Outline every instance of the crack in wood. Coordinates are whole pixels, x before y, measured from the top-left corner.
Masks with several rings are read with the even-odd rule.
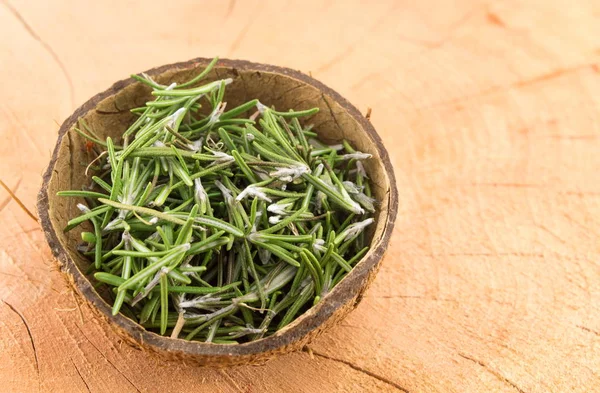
[[[249,15],[249,18],[247,22],[240,31],[231,44],[227,53],[227,56],[231,56],[237,49],[240,45],[249,30],[257,19],[254,15]],[[262,11],[262,7],[255,12],[258,14]],[[259,4],[263,4],[262,2]]]
[[[358,45],[360,41],[351,45],[344,49],[344,50],[329,61],[316,69],[314,72],[317,73],[323,72],[329,69],[353,53],[356,45]]]
[[[485,363],[481,361],[469,356],[462,353],[458,353],[459,356],[465,359],[475,363],[482,367],[488,372],[503,382],[510,386],[516,390],[520,393],[524,393],[526,392],[513,382],[497,371],[491,368]]]
[[[253,23],[253,18],[246,23],[238,35],[234,40],[230,46],[230,47],[227,53],[228,56],[231,56],[239,46],[247,32]]]
[[[4,189],[9,195],[10,199],[14,200],[21,209],[30,217],[36,222],[39,222],[37,217],[36,216],[33,212],[29,210],[16,194],[13,192],[11,188],[6,185],[0,178],[0,187]],[[20,225],[20,221],[17,221],[19,224]]]
[[[406,393],[410,393],[410,391],[397,383],[385,377],[363,368],[349,361],[332,357],[330,356],[316,351],[312,348],[305,346],[303,349],[303,351],[308,353],[310,357],[311,354],[325,359],[344,364],[350,367],[355,370],[367,375],[380,381],[384,383],[394,387],[400,391]]]
[[[575,325],[579,328],[583,330],[593,334],[600,337],[600,332],[597,331],[581,325]]]
[[[572,224],[576,226],[582,230],[585,234],[589,236],[593,236],[597,237],[599,235],[596,230],[594,232],[593,227],[587,226],[584,224],[575,219],[569,214],[565,212],[561,215],[565,218]]]
[[[536,223],[535,226],[537,227],[558,241],[562,244],[565,245],[568,243],[552,230],[546,227],[545,225]]]
[[[238,391],[243,393],[244,391],[237,383],[233,377],[225,370],[223,369],[219,369],[220,373],[225,376],[227,380],[229,385],[233,387]]]
[[[38,376],[38,382],[39,380],[40,373],[39,368],[39,362],[36,348],[34,340],[28,323],[23,314],[19,311],[12,305],[3,299],[0,299],[6,305],[20,318],[26,329],[33,350],[35,365],[36,372]]]
[[[43,48],[54,60],[61,70],[68,84],[69,90],[70,104],[73,109],[74,106],[74,86],[71,77],[66,68],[66,67],[57,54],[50,45],[39,36],[27,22],[15,7],[11,5],[8,1],[2,0],[2,3],[20,23],[32,38],[40,44]]]
[[[225,18],[225,20],[229,20],[228,19],[232,14],[234,10],[236,4],[236,0],[230,0],[229,3],[226,13]]]
[[[91,392],[89,385],[83,377],[80,371],[75,363],[72,358],[69,357],[77,373],[86,387],[88,392]]]
[[[9,197],[5,199],[1,204],[0,202],[0,212],[9,204],[12,199],[12,198],[10,195]],[[17,192],[22,180],[22,178],[20,177],[14,187],[11,189],[13,194],[17,194],[15,193]]]
[[[141,393],[140,389],[109,359],[85,334],[81,328],[76,324],[73,325],[79,330],[81,334],[96,350],[107,362],[109,364],[132,386],[136,389],[137,392]]]

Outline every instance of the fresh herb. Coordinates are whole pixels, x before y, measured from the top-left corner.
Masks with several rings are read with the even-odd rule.
[[[77,204],[83,214],[70,220],[65,232],[89,221],[91,230],[82,232],[80,250],[93,261],[91,268],[95,278],[113,298],[113,315],[121,312],[132,315],[147,329],[175,338],[229,344],[250,341],[270,335],[287,325],[326,295],[367,252],[369,241],[366,230],[374,221],[376,206],[363,162],[371,156],[355,150],[347,140],[338,145],[328,145],[318,140],[310,126],[303,126],[304,121],[317,113],[319,109],[279,112],[253,100],[226,111],[225,90],[231,79],[216,80],[193,88],[216,65],[216,58],[200,75],[183,84],[161,85],[146,75],[132,77],[153,89],[154,101],[131,111],[139,116],[116,144],[110,137],[103,141],[82,118],[76,133],[103,149],[89,166],[96,173],[90,185],[81,190],[61,191],[58,195],[85,199],[86,203]]]

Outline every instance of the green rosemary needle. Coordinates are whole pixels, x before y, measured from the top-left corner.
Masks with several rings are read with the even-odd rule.
[[[155,99],[131,111],[137,117],[119,138],[106,138],[82,119],[73,131],[81,141],[95,143],[98,154],[90,164],[90,183],[79,190],[60,190],[58,196],[77,198],[80,215],[69,220],[64,231],[81,230],[79,251],[90,260],[90,271],[98,285],[107,287],[106,299],[111,302],[113,315],[121,313],[134,319],[147,329],[174,338],[232,345],[266,337],[286,326],[329,293],[368,252],[371,232],[377,207],[364,164],[371,155],[358,151],[346,139],[335,146],[318,140],[318,132],[308,123],[319,109],[271,108],[255,99],[239,103],[227,95],[226,88],[238,80],[224,79],[203,83],[203,78],[214,72],[216,58],[198,75],[185,83],[162,85],[143,73],[132,77],[151,91]],[[228,100],[235,103],[228,111]]]

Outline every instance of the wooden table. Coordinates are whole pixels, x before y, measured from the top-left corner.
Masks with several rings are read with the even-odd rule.
[[[215,370],[176,364],[161,364],[122,343],[104,322],[94,319],[86,306],[79,307],[54,263],[39,227],[0,189],[0,391],[181,392],[393,391],[408,392],[600,392],[600,127],[600,2],[591,0],[476,1],[272,1],[30,1],[2,0],[0,7],[0,71],[3,76],[0,106],[0,178],[32,209],[60,124],[77,106],[118,79],[154,66],[195,57],[219,55],[281,65],[308,72],[340,92],[362,110],[373,107],[372,121],[390,151],[399,185],[400,207],[395,234],[380,273],[358,308],[336,328],[320,337],[306,351],[283,356],[262,366]]]

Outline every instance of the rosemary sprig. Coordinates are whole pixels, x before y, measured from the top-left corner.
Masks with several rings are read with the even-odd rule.
[[[318,113],[318,109],[277,111],[254,99],[227,110],[226,86],[236,81],[224,79],[202,84],[201,80],[216,66],[216,58],[196,77],[182,84],[162,85],[146,75],[132,76],[151,89],[155,99],[132,111],[138,117],[119,139],[103,138],[82,119],[74,132],[102,149],[90,167],[95,173],[85,189],[60,191],[57,195],[82,199],[78,206],[82,214],[68,221],[65,232],[84,224],[79,250],[92,261],[90,269],[96,281],[110,289],[114,314],[126,312],[143,326],[162,335],[229,345],[262,338],[288,325],[308,308],[317,303],[347,275],[369,249],[369,230],[377,207],[363,162],[371,156],[356,150],[349,141],[328,145],[318,140],[318,133],[303,123]]]

